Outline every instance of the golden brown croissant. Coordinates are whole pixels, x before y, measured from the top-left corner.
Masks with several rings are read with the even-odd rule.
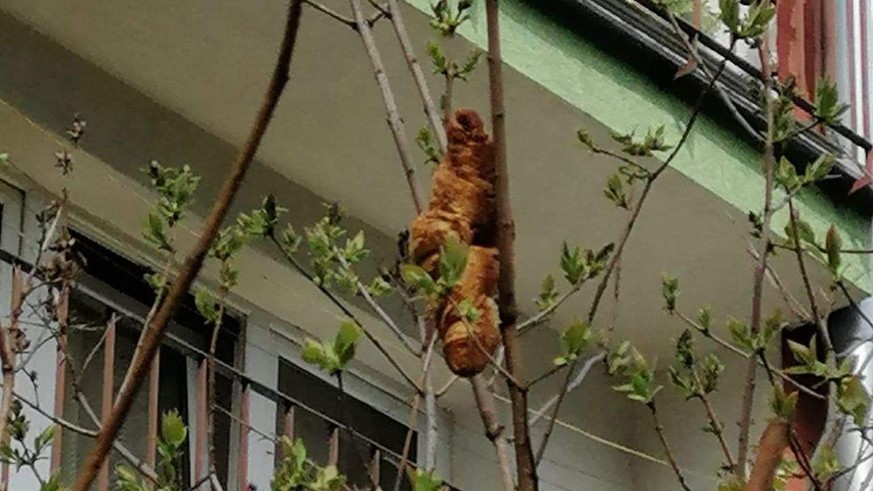
[[[451,236],[470,246],[465,270],[451,292],[432,313],[436,328],[442,340],[444,354],[449,368],[458,376],[471,377],[483,371],[500,342],[498,309],[494,299],[499,272],[499,258],[492,237],[494,214],[494,169],[490,151],[490,142],[481,119],[475,111],[462,109],[456,112],[447,124],[448,151],[434,172],[432,195],[427,208],[412,223],[410,231],[410,256],[413,262],[424,269],[435,278],[439,275],[439,254],[441,248]],[[477,309],[479,315],[475,318],[465,319],[458,311],[458,305],[465,301]]]

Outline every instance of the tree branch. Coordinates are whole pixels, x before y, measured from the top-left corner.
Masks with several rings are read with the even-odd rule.
[[[301,0],[290,0],[284,36],[277,61],[265,96],[248,139],[230,170],[205,221],[203,230],[196,244],[185,260],[164,301],[152,320],[146,327],[147,332],[143,340],[142,349],[132,361],[128,370],[130,385],[120,394],[111,412],[107,415],[96,440],[79,473],[72,491],[87,491],[95,479],[107,456],[118,433],[132,406],[134,398],[145,380],[166,329],[175,312],[201,268],[205,257],[255,156],[257,150],[271,120],[280,97],[289,78],[290,64],[297,36],[301,11]]]
[[[404,23],[397,0],[388,0],[387,5],[393,27],[399,43],[421,98],[424,110],[437,141],[441,152],[445,154],[447,147],[447,139],[443,123],[432,99],[430,90],[422,69],[415,53]]]
[[[504,491],[516,491],[509,454],[509,446],[503,434],[504,428],[498,421],[493,395],[488,389],[482,377],[478,375],[470,380],[476,403],[485,428],[486,436],[495,448],[498,464],[503,481]]]
[[[508,372],[513,376],[515,383],[507,379],[511,402],[518,491],[535,491],[539,489],[536,465],[530,438],[527,414],[527,391],[523,389],[525,383],[521,365],[521,355],[518,344],[517,317],[517,305],[515,295],[514,245],[515,235],[515,226],[511,204],[508,169],[503,82],[498,0],[485,0],[488,44],[489,87],[493,141],[492,152],[495,170],[496,239],[500,262],[500,274],[498,284],[498,304],[503,344]]]
[[[678,480],[682,488],[686,491],[691,491],[682,471],[678,465],[666,438],[666,436],[657,411],[657,407],[654,401],[647,404],[653,419],[654,426],[660,442],[672,469]]]
[[[767,263],[770,251],[769,231],[772,214],[772,197],[774,185],[774,169],[775,165],[774,148],[774,110],[771,92],[772,88],[769,43],[769,29],[765,27],[765,31],[759,38],[759,51],[762,69],[763,93],[766,101],[764,105],[767,126],[762,163],[765,180],[765,198],[760,241],[761,245],[760,257],[754,273],[751,320],[750,325],[752,333],[756,334],[760,331],[763,294],[763,283],[767,269]],[[757,361],[753,355],[748,361],[742,398],[741,417],[738,424],[740,429],[738,440],[737,475],[741,479],[745,477],[745,469],[748,458],[748,444],[756,381]]]
[[[387,114],[388,125],[391,131],[412,197],[417,214],[423,210],[423,194],[416,179],[406,132],[405,124],[400,116],[398,107],[392,90],[376,43],[369,25],[364,17],[360,0],[350,0],[351,6],[358,32],[371,63],[377,83],[380,89]]]

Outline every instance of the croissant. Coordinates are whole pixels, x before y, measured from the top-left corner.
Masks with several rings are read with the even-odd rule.
[[[410,259],[436,279],[439,274],[439,254],[442,247],[450,237],[470,246],[466,266],[458,282],[447,296],[431,313],[437,331],[440,336],[446,361],[453,373],[463,377],[472,377],[483,371],[500,343],[498,308],[494,299],[499,273],[499,261],[497,249],[493,247],[494,197],[494,168],[489,138],[481,119],[474,110],[459,109],[446,124],[448,147],[446,154],[434,172],[432,194],[427,208],[410,224]],[[476,318],[465,319],[458,311],[458,304],[468,301],[479,312]]]

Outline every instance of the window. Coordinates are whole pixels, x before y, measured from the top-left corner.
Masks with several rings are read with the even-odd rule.
[[[348,482],[364,489],[369,487],[371,473],[382,489],[394,489],[397,469],[407,435],[407,426],[380,412],[361,401],[341,392],[334,386],[283,359],[280,359],[278,388],[280,393],[286,397],[284,411],[279,411],[277,425],[278,433],[302,439],[311,458],[320,465],[335,464],[342,473],[346,475]],[[413,431],[408,459],[411,464],[416,460],[417,433]],[[403,478],[401,489],[410,490],[408,479]]]
[[[104,406],[111,403],[118,392],[135,350],[153,295],[144,279],[147,269],[128,261],[84,236],[73,233],[84,264],[84,273],[79,277],[80,286],[71,293],[67,350],[70,359],[63,377],[64,394],[62,412],[64,418],[86,428],[95,427],[89,408],[100,418]],[[119,440],[132,454],[150,464],[155,461],[155,439],[159,426],[159,415],[175,408],[189,424],[189,445],[183,461],[184,482],[193,483],[207,474],[206,424],[206,368],[205,359],[212,331],[198,315],[191,299],[187,299],[170,328],[158,358],[157,373],[136,397],[132,410],[122,429]],[[234,447],[231,443],[232,419],[235,410],[234,383],[220,372],[216,374],[216,403],[214,436],[217,474],[225,489],[231,490]],[[60,438],[62,474],[71,480],[93,442],[66,430]],[[229,315],[224,321],[218,344],[217,359],[233,367],[240,322]],[[111,469],[126,462],[117,451],[110,455],[108,481],[112,481]],[[94,490],[102,491],[107,479],[105,475]]]

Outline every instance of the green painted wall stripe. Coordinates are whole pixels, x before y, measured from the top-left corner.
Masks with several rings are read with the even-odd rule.
[[[691,108],[683,101],[660,90],[644,75],[622,61],[606,54],[590,42],[520,0],[502,1],[501,29],[503,36],[504,59],[507,64],[580,110],[590,115],[612,130],[623,132],[665,124],[669,139],[677,140]],[[764,182],[758,153],[752,146],[710,118],[702,117],[698,121],[686,145],[674,161],[672,167],[744,212],[762,208]],[[832,223],[838,227],[848,247],[865,247],[869,244],[870,223],[855,211],[838,208],[819,191],[809,190],[799,196],[797,209],[821,238]],[[846,278],[868,293],[873,293],[873,279],[869,273],[869,264],[862,256],[854,255],[843,259],[847,263]],[[471,21],[461,29],[460,34],[483,49],[487,45],[483,2],[476,2]],[[773,229],[782,234],[788,213],[783,212],[774,217]],[[423,12],[430,12],[428,0],[406,0]]]

